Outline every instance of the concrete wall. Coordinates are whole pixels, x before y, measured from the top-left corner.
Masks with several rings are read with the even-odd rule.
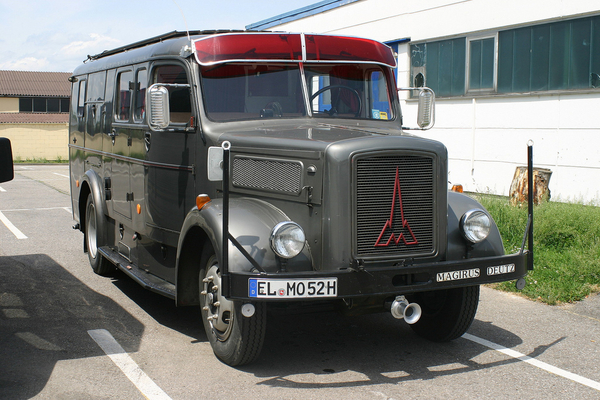
[[[526,163],[526,147],[529,140],[534,141],[534,162],[536,167],[550,168],[553,172],[549,185],[553,200],[581,202],[600,206],[600,123],[597,116],[600,105],[600,91],[544,92],[512,95],[470,95],[438,100],[436,106],[436,126],[430,131],[417,134],[439,140],[447,146],[450,159],[450,182],[462,184],[466,190],[508,195],[515,168]],[[600,0],[506,0],[502,1],[480,0],[423,0],[418,2],[402,0],[363,0],[311,16],[269,28],[275,30],[339,34],[368,37],[382,41],[410,38],[411,43],[435,39],[491,33],[500,30],[569,18],[600,14]],[[398,87],[408,86],[410,81],[409,43],[398,48]],[[405,124],[415,126],[416,104],[402,96]]]
[[[6,137],[10,139],[13,153],[13,158],[22,160],[33,159],[38,159],[55,160],[59,159],[68,160],[68,124],[0,124],[0,137]]]
[[[19,98],[0,97],[0,112],[7,112],[14,113],[19,112]]]

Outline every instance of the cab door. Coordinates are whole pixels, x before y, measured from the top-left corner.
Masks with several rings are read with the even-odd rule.
[[[145,240],[140,257],[144,267],[154,274],[170,282],[174,282],[176,248],[179,235],[186,214],[195,204],[195,192],[194,163],[197,140],[193,119],[193,100],[190,87],[167,86],[169,91],[171,124],[165,130],[153,131],[149,129],[145,132],[146,160],[145,174],[146,196],[146,221],[152,241]],[[173,62],[154,63],[149,72],[150,80],[149,84],[160,83],[185,85],[190,83],[190,75],[185,65]],[[154,260],[160,260],[159,264]]]

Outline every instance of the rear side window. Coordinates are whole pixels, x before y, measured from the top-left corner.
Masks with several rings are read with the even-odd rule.
[[[116,111],[115,116],[116,120],[121,121],[129,121],[131,113],[131,84],[133,81],[133,71],[126,71],[118,73],[117,82],[117,86]]]
[[[141,69],[137,71],[136,87],[135,92],[135,100],[134,121],[138,122],[143,121],[145,117],[146,107],[146,100],[147,78],[147,69]]]
[[[84,115],[85,100],[86,88],[86,80],[81,80],[79,83],[79,93],[77,105],[77,116],[79,117],[83,117]]]

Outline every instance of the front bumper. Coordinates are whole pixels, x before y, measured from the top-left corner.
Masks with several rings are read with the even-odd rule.
[[[393,266],[375,269],[358,268],[333,271],[314,271],[298,273],[249,273],[231,272],[229,276],[229,297],[233,299],[257,301],[257,299],[249,296],[250,280],[258,278],[262,280],[274,279],[291,279],[337,278],[337,298],[350,298],[406,294],[441,289],[471,286],[513,280],[524,277],[527,273],[527,259],[532,255],[528,250],[514,254],[491,257],[467,259],[456,261],[439,262],[428,264],[416,264],[409,266]],[[278,301],[275,296],[268,301]],[[313,300],[323,300],[321,297]]]

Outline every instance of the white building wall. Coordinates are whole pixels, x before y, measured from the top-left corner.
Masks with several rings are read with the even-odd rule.
[[[530,139],[534,142],[534,166],[552,169],[550,188],[553,200],[582,202],[600,205],[600,92],[582,92],[543,93],[512,95],[468,96],[438,100],[436,106],[436,125],[432,130],[418,134],[443,142],[447,146],[450,159],[449,182],[462,184],[466,190],[508,195],[515,167],[526,163],[526,145]],[[551,21],[600,14],[600,0],[423,0],[418,2],[402,0],[362,0],[315,15],[268,28],[272,30],[341,34],[367,37],[382,41],[407,38],[414,42],[481,33]],[[409,43],[399,47],[398,86],[408,86],[410,74]],[[416,106],[415,102],[403,100],[404,124],[415,126]]]

